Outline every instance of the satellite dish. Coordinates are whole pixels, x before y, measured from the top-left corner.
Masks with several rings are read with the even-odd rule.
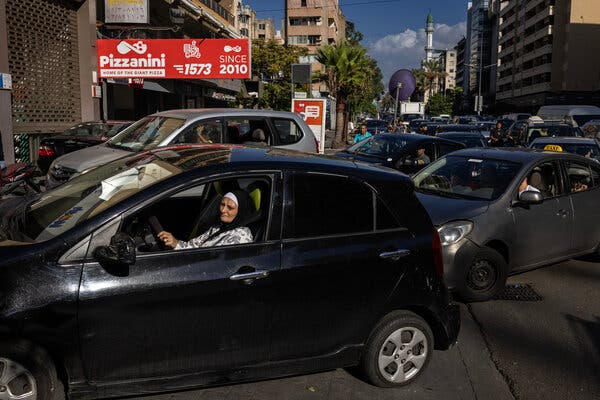
[[[394,73],[390,79],[389,84],[389,92],[391,96],[395,99],[398,93],[398,100],[403,101],[408,101],[416,88],[416,81],[411,71],[407,69],[400,69]],[[401,85],[399,89],[398,88],[399,83]]]

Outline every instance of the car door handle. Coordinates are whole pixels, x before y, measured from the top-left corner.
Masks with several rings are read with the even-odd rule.
[[[397,250],[388,252],[383,252],[378,255],[382,259],[388,259],[393,261],[397,261],[404,257],[405,257],[411,254],[410,250],[404,249],[399,249],[401,250]]]
[[[265,278],[269,275],[269,271],[265,270],[256,270],[251,272],[245,273],[240,273],[231,275],[229,279],[233,281],[242,281],[246,284],[251,284],[254,280],[259,279]]]

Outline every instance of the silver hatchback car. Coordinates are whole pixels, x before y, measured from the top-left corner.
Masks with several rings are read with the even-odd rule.
[[[143,118],[103,144],[82,149],[59,157],[50,166],[47,177],[47,187],[52,188],[58,186],[77,174],[81,174],[94,167],[105,164],[123,156],[136,152],[146,151],[161,146],[180,144],[224,143],[247,144],[276,147],[307,152],[318,152],[318,142],[311,130],[299,114],[288,112],[261,110],[231,109],[214,109],[191,109],[173,110],[156,113]]]

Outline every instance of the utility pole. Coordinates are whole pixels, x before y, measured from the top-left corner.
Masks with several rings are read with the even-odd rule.
[[[283,22],[284,46],[288,48],[288,0],[284,0],[284,24]]]
[[[478,101],[476,102],[477,106],[477,114],[480,115],[483,107],[483,102],[481,90],[482,90],[482,81],[483,59],[483,29],[480,29],[480,36],[479,45],[480,49],[479,54],[479,68],[478,91]]]
[[[402,82],[398,82],[396,90],[395,103],[395,107],[394,118],[393,122],[395,125],[396,121],[398,108],[399,94],[399,90],[400,90],[402,86]]]

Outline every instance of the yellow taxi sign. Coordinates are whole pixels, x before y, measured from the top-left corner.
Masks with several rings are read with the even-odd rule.
[[[559,145],[551,144],[549,144],[545,146],[543,150],[559,152],[563,152],[563,148]]]

